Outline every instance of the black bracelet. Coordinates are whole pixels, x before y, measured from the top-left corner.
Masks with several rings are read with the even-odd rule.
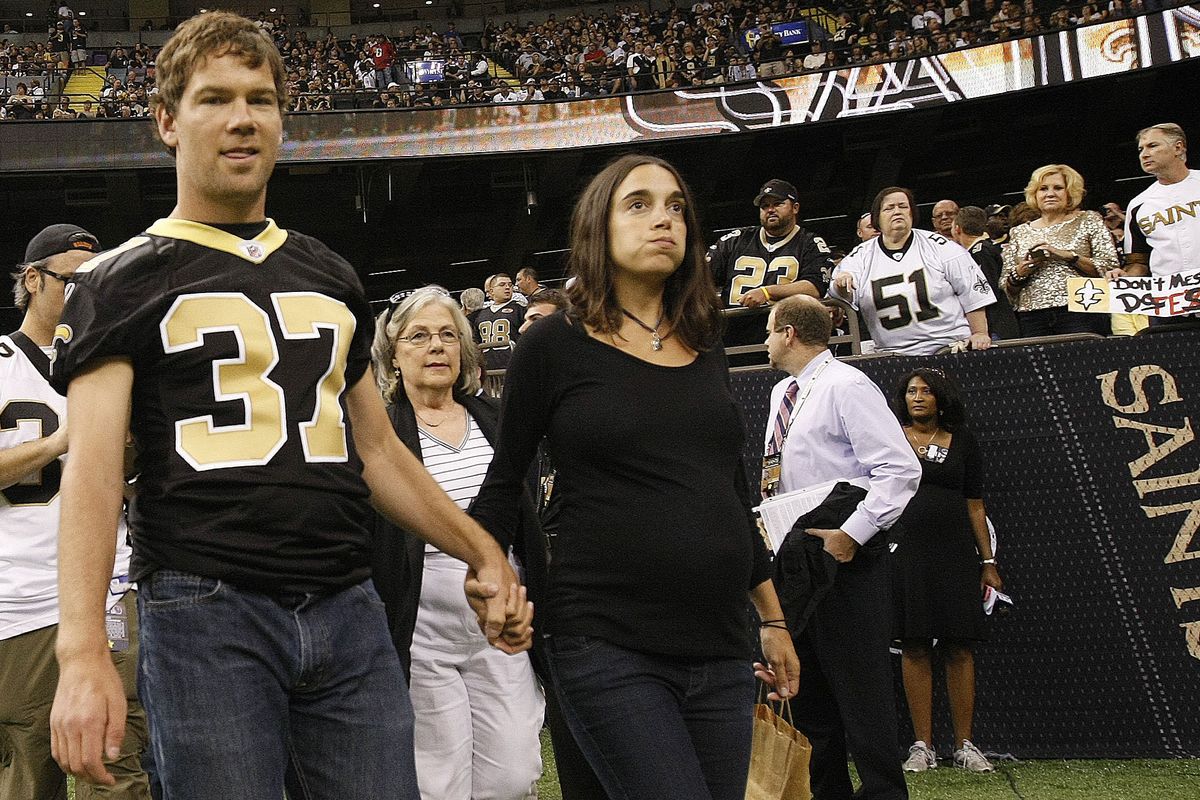
[[[781,619],[760,620],[760,626],[766,626],[772,623],[786,623],[786,619],[780,618]]]
[[[778,629],[786,631],[790,630],[784,622],[780,621],[765,623],[760,624],[760,628],[771,628]]]

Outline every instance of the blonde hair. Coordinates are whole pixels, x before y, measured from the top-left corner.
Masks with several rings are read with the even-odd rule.
[[[1025,201],[1032,208],[1041,211],[1036,198],[1037,188],[1052,174],[1062,174],[1065,183],[1068,199],[1069,210],[1077,209],[1082,205],[1086,192],[1083,177],[1070,166],[1063,164],[1050,164],[1038,168],[1033,171],[1031,178],[1024,191]]]
[[[449,311],[458,335],[460,347],[460,372],[454,388],[463,394],[474,395],[480,389],[479,370],[481,359],[480,353],[474,342],[468,321],[456,302],[440,287],[425,287],[415,291],[396,306],[388,308],[377,317],[372,348],[372,358],[377,382],[386,403],[394,403],[402,382],[394,363],[394,357],[397,338],[421,309],[431,305],[438,305]]]

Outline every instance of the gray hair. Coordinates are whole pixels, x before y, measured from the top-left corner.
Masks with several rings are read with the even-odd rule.
[[[471,396],[480,390],[479,369],[481,361],[480,353],[473,340],[470,326],[458,304],[441,287],[425,287],[415,291],[396,306],[388,308],[377,317],[371,355],[377,382],[385,400],[389,404],[394,402],[401,383],[400,375],[394,365],[394,355],[397,338],[421,309],[431,305],[439,305],[449,311],[457,331],[460,345],[460,373],[454,389]]]
[[[1185,152],[1187,148],[1187,140],[1186,133],[1180,125],[1173,123],[1159,123],[1144,128],[1138,132],[1135,140],[1137,144],[1140,144],[1141,140],[1146,133],[1156,130],[1164,134],[1167,138],[1173,142],[1182,142]]]
[[[487,298],[483,290],[475,287],[471,287],[462,291],[460,298],[462,308],[465,313],[471,313],[484,307],[487,303]]]
[[[47,267],[48,259],[43,259],[38,261],[22,263],[10,275],[14,282],[13,287],[14,306],[23,312],[27,310],[31,295],[24,282],[30,269],[37,270]],[[45,277],[39,271],[38,276],[41,285],[44,285]]]

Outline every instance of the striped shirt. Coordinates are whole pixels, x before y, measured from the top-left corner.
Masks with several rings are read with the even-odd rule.
[[[424,429],[418,428],[424,466],[434,479],[458,506],[465,511],[477,495],[487,472],[493,456],[493,450],[473,417],[467,414],[468,430],[464,440],[456,443],[446,443]],[[439,552],[435,547],[426,543],[426,553]]]

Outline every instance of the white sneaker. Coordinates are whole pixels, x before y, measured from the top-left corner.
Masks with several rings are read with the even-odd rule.
[[[953,755],[954,766],[978,773],[989,773],[994,771],[994,767],[977,747],[968,740],[964,740],[962,749],[955,751]]]
[[[904,772],[921,772],[938,767],[936,752],[923,741],[917,741],[909,748],[909,756],[904,762],[902,767]]]

